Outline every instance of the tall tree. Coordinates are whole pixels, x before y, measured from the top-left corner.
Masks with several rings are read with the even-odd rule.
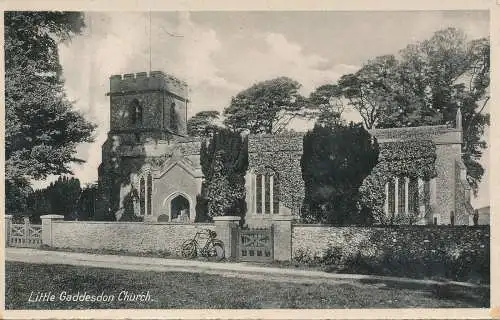
[[[244,181],[245,180],[237,179],[234,173],[228,172],[228,168],[224,164],[224,150],[218,150],[215,155],[213,166],[213,174],[207,186],[206,196],[207,202],[207,213],[209,217],[231,215],[241,215],[243,214],[241,206],[244,201],[245,194]]]
[[[83,13],[74,12],[34,12],[6,12],[4,16],[5,34],[5,95],[6,117],[5,148],[5,171],[6,189],[8,194],[22,194],[30,179],[43,179],[48,175],[70,173],[69,164],[73,161],[83,162],[75,157],[77,143],[93,141],[91,136],[95,126],[85,120],[83,116],[72,108],[72,104],[65,95],[62,68],[59,61],[58,44],[65,41],[80,33],[84,25]],[[15,197],[6,199],[8,207],[16,207]]]
[[[363,181],[370,173],[377,162],[378,154],[378,145],[361,124],[350,123],[349,125],[338,125],[334,127],[316,125],[304,138],[304,150],[301,160],[302,174],[305,184],[305,190],[304,209],[302,213],[302,218],[305,222],[326,223],[339,225],[352,224],[362,224],[369,223],[369,217],[362,217],[356,205],[360,197],[359,189]]]
[[[78,202],[78,220],[91,220],[95,218],[95,215],[98,198],[98,188],[97,184],[92,184],[94,185],[89,185],[83,188]]]
[[[309,115],[308,117],[317,117],[316,122],[317,124],[325,126],[334,126],[338,124],[345,124],[341,117],[346,107],[343,96],[342,88],[336,84],[326,84],[317,88],[312,92],[307,100]]]
[[[407,47],[401,53],[401,78],[405,80],[400,86],[400,90],[396,94],[400,102],[414,96],[419,97],[410,109],[402,102],[398,110],[392,110],[380,125],[381,127],[410,126],[436,124],[448,124],[455,125],[457,109],[461,109],[464,138],[462,157],[467,169],[467,178],[475,193],[485,171],[479,162],[486,144],[482,137],[484,133],[485,126],[489,125],[489,116],[485,111],[489,98],[490,48],[489,39],[485,38],[468,41],[466,35],[458,29],[450,28],[437,32],[428,40]]]
[[[469,41],[463,32],[454,28],[448,28],[435,33],[430,39],[409,45],[400,52],[397,58],[391,55],[378,57],[367,62],[360,70],[353,74],[344,75],[338,82],[346,99],[360,113],[366,128],[380,128],[445,124],[455,125],[456,113],[460,106],[463,119],[462,125],[464,134],[463,160],[467,168],[468,181],[476,192],[484,170],[479,162],[486,144],[482,138],[485,128],[489,123],[489,116],[485,111],[489,100],[490,46],[489,39],[485,38]]]
[[[366,128],[370,129],[375,127],[384,116],[387,108],[393,101],[393,96],[391,92],[387,92],[389,88],[393,87],[397,77],[397,67],[398,63],[393,55],[386,55],[370,60],[359,70],[355,73],[342,76],[339,81],[338,85],[344,96],[348,101],[349,105],[353,107],[360,115]]]
[[[214,134],[218,127],[215,122],[221,114],[217,111],[209,110],[211,111],[203,111],[199,112],[192,117],[187,121],[187,132],[189,136],[193,136],[197,137],[202,136],[208,136]]]
[[[240,134],[225,128],[219,128],[215,133],[208,144],[204,141],[201,146],[200,159],[201,166],[205,179],[202,186],[202,194],[197,199],[200,205],[197,208],[197,218],[202,217],[218,215],[225,215],[229,214],[242,216],[246,213],[245,198],[245,181],[244,176],[246,172],[248,165],[247,138],[242,138]]]
[[[61,176],[56,181],[51,183],[47,188],[35,191],[28,197],[29,208],[32,215],[36,217],[45,214],[58,214],[63,215],[68,218],[76,218],[81,195],[81,188],[79,179],[73,177]]]
[[[298,82],[287,77],[279,77],[274,79],[260,82],[241,92],[231,99],[230,106],[224,110],[225,119],[224,124],[233,130],[247,129],[252,133],[266,133],[271,134],[278,133],[285,129],[292,119],[301,116],[305,98],[298,93],[301,86]]]

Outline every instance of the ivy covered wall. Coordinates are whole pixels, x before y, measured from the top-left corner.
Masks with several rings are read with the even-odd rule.
[[[303,133],[289,133],[277,135],[248,135],[248,169],[256,173],[263,173],[270,169],[279,175],[280,183],[280,204],[291,210],[300,206],[304,197],[304,183],[301,174],[301,168],[300,161],[303,150]]]
[[[406,140],[380,143],[379,161],[370,174],[363,182],[360,188],[361,198],[361,205],[365,212],[371,212],[376,222],[383,224],[392,223],[391,217],[387,217],[384,211],[385,195],[385,184],[391,179],[398,177],[419,178],[425,181],[429,181],[432,178],[436,177],[437,173],[435,164],[436,158],[436,146],[434,142],[430,140]],[[424,195],[424,199],[428,202],[428,195]]]

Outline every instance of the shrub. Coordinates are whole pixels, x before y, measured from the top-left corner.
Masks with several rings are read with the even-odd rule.
[[[357,204],[360,196],[359,189],[363,181],[370,173],[377,162],[379,151],[377,143],[361,125],[352,123],[348,125],[338,124],[324,127],[316,125],[313,130],[307,133],[304,137],[303,147],[304,149],[301,161],[302,176],[305,184],[304,214],[303,219],[308,222],[333,224],[337,225],[364,224],[368,223],[370,219],[359,214],[359,208]]]
[[[328,271],[335,271],[347,273],[361,273],[418,278],[448,279],[456,281],[465,281],[489,283],[490,275],[489,229],[472,227],[398,226],[387,228],[358,228],[354,227],[340,228],[332,228],[332,232],[339,232],[343,237],[343,242],[328,247],[321,255],[317,256],[310,250],[299,250],[295,252],[296,261],[311,265],[324,267]]]

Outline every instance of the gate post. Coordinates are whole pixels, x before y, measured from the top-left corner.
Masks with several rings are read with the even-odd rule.
[[[279,215],[273,217],[273,230],[274,260],[281,261],[291,261],[292,251],[292,221],[293,217],[290,215],[284,216]]]
[[[9,246],[10,242],[10,232],[12,220],[12,215],[5,215],[5,246]]]
[[[43,215],[40,217],[42,221],[42,245],[52,246],[52,221],[55,220],[63,220],[65,216],[61,215]]]
[[[238,228],[239,226],[238,222],[242,219],[238,216],[218,216],[213,218],[215,225],[215,231],[217,234],[217,238],[221,240],[224,244],[226,258],[237,258],[237,252],[234,247],[235,247],[235,239],[233,239],[234,232],[233,231],[234,228]]]

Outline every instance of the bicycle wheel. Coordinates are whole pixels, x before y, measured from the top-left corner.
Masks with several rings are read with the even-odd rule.
[[[208,259],[212,261],[221,261],[225,256],[225,252],[223,244],[218,242],[211,242],[208,246],[206,252]]]
[[[192,239],[185,241],[182,245],[181,250],[182,256],[185,258],[191,259],[196,257],[197,253],[197,249],[196,251],[197,246],[196,241],[193,239]]]

